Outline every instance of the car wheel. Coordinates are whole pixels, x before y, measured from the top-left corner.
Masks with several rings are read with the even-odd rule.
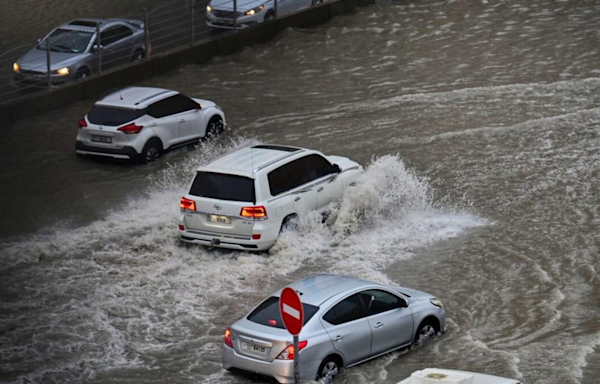
[[[417,346],[422,345],[425,341],[431,338],[437,334],[436,326],[432,320],[427,319],[421,323],[415,336],[415,339],[412,345]]]
[[[287,216],[283,219],[282,224],[280,230],[280,234],[285,231],[291,230],[293,231],[297,229],[298,225],[298,217],[296,214],[292,214]]]
[[[216,135],[224,131],[224,126],[223,121],[221,117],[217,115],[218,116],[213,116],[209,121],[206,131],[208,136]]]
[[[84,79],[90,76],[90,73],[88,69],[84,68],[79,70],[78,70],[75,77],[76,79],[77,80]]]
[[[332,382],[333,378],[339,373],[341,366],[338,359],[332,356],[330,356],[323,361],[320,366],[318,372],[317,376],[317,380],[321,383],[327,384]]]
[[[145,57],[145,55],[144,51],[140,50],[137,50],[133,55],[131,59],[131,62],[133,62],[141,60]]]
[[[161,154],[162,150],[162,146],[157,139],[152,139],[148,142],[147,142],[140,156],[141,163],[146,163],[151,162],[157,159]]]
[[[267,21],[275,18],[275,12],[272,10],[270,10],[265,16],[264,21]]]

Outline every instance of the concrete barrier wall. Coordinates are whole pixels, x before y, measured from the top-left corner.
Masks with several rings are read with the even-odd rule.
[[[271,22],[262,23],[237,32],[231,32],[210,40],[202,40],[187,48],[179,48],[152,58],[150,61],[135,63],[96,75],[82,81],[56,88],[35,93],[14,102],[0,106],[0,126],[5,126],[25,117],[62,107],[66,104],[83,99],[95,99],[109,90],[135,84],[143,80],[166,73],[180,65],[192,63],[200,64],[209,61],[213,56],[232,54],[250,45],[267,41],[282,31],[290,27],[296,27],[305,28],[324,23],[336,16],[352,12],[355,8],[374,4],[376,0],[339,0],[329,2],[278,19]]]

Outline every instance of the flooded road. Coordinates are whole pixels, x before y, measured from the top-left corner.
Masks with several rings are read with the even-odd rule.
[[[274,291],[292,281],[320,272],[331,272],[412,287],[434,294],[444,302],[448,319],[448,333],[412,351],[394,353],[347,370],[335,380],[339,383],[396,383],[415,370],[430,366],[478,371],[519,379],[528,384],[593,384],[600,374],[600,281],[598,276],[600,213],[600,4],[595,1],[464,1],[456,0],[367,7],[316,28],[288,30],[272,41],[202,65],[189,65],[143,83],[213,100],[224,108],[231,127],[225,135],[195,147],[174,151],[148,167],[103,163],[77,158],[73,152],[78,120],[90,109],[90,99],[44,115],[25,119],[7,128],[0,143],[0,259],[0,381],[8,383],[160,383],[254,383],[263,379],[235,375],[220,369],[223,330]],[[223,153],[258,141],[303,146],[352,158],[366,167],[360,182],[324,225],[314,216],[302,221],[297,232],[286,232],[269,254],[258,255],[181,245],[177,237],[178,204],[196,167]]]

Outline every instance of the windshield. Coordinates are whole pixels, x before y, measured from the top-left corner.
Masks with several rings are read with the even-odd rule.
[[[38,49],[46,50],[47,48],[48,41],[50,41],[50,50],[57,52],[82,53],[86,50],[93,35],[93,32],[78,31],[74,30],[56,29],[50,36],[45,39],[38,45]]]

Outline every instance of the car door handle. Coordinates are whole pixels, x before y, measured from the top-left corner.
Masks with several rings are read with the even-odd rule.
[[[297,197],[293,200],[296,202],[302,199],[301,198],[300,196]]]
[[[343,336],[339,335],[337,336],[333,339],[333,341],[338,342],[342,340],[343,338]]]
[[[324,187],[319,187],[317,190],[317,192],[319,192],[323,191]]]
[[[374,328],[380,328],[385,324],[381,322],[377,322],[374,326]]]
[[[182,122],[182,123],[187,121],[185,119],[181,119],[180,122]]]

